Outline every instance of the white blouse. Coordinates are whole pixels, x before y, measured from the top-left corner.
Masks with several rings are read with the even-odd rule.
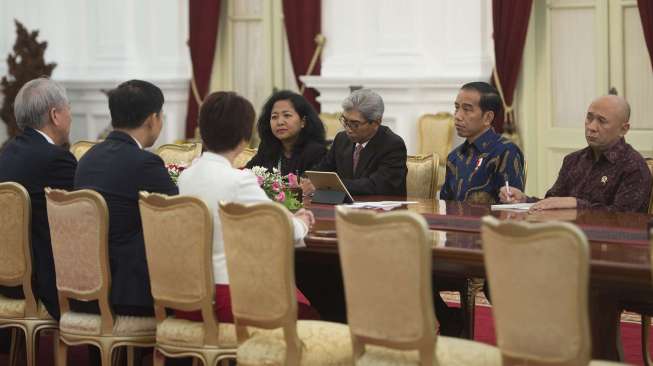
[[[214,280],[216,284],[229,284],[221,225],[218,210],[220,201],[243,203],[250,203],[270,201],[263,189],[259,186],[255,175],[250,170],[241,170],[233,168],[228,160],[224,156],[206,151],[191,166],[183,171],[178,180],[179,194],[194,196],[204,200],[213,218],[213,260]],[[308,228],[303,221],[293,217],[295,246],[299,247],[304,245],[303,239],[308,232]]]

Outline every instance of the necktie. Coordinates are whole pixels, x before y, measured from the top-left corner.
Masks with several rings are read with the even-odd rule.
[[[355,172],[357,167],[360,155],[361,150],[363,149],[363,145],[359,143],[357,143],[353,154],[353,171]]]

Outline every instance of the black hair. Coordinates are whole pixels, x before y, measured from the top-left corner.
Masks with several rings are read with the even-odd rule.
[[[270,123],[273,106],[278,101],[285,100],[289,101],[299,116],[300,119],[304,120],[305,125],[300,131],[298,138],[293,147],[293,152],[302,150],[309,141],[325,144],[325,128],[317,113],[313,107],[303,96],[288,90],[283,90],[274,93],[270,96],[262,108],[257,124],[257,130],[261,141],[258,149],[260,156],[266,156],[276,160],[281,156],[283,150],[283,146],[280,140],[273,135]]]
[[[164,101],[164,97],[162,91],[158,87],[151,83],[140,80],[130,80],[122,83],[108,92],[110,115],[111,113],[111,125],[116,128],[134,129],[140,127],[149,116],[153,113],[160,114]]]
[[[474,90],[480,93],[480,100],[479,105],[483,113],[489,111],[493,111],[495,118],[499,115],[502,110],[502,103],[500,95],[497,89],[493,86],[486,82],[470,82],[462,86],[461,90]]]

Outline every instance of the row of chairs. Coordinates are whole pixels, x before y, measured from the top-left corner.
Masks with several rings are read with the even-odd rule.
[[[344,365],[348,364],[491,365],[541,364],[554,365],[588,365],[591,352],[588,321],[589,251],[585,235],[571,223],[502,223],[491,217],[483,218],[482,235],[488,280],[492,283],[498,348],[466,340],[437,336],[431,289],[431,242],[427,224],[422,216],[408,211],[380,214],[337,207],[336,224],[347,306],[348,326],[318,321],[297,321],[293,258],[292,225],[282,206],[273,202],[250,205],[220,203],[235,325],[216,322],[213,312],[214,289],[211,264],[212,222],[207,206],[197,198],[141,193],[140,205],[156,319],[113,316],[108,301],[110,274],[108,267],[108,210],[100,194],[89,190],[70,192],[46,189],[46,195],[62,316],[60,323],[49,322],[50,328],[60,328],[57,365],[65,365],[67,345],[91,344],[100,348],[104,366],[111,364],[115,347],[154,347],[168,357],[195,356],[210,366],[221,360],[236,358],[241,365]],[[16,283],[17,276],[26,282],[25,268],[29,266],[29,224],[15,220],[2,228],[19,242],[11,242],[6,251],[15,267],[9,276],[3,270],[0,283]],[[27,192],[14,182],[0,184],[0,201],[12,205],[10,212],[30,212]],[[69,298],[99,302],[100,315],[73,313],[68,306]],[[170,317],[167,308],[189,311],[201,309],[202,323]],[[25,320],[2,315],[3,324]],[[155,356],[155,365],[162,365],[162,359]],[[613,364],[593,361],[592,365]],[[18,216],[29,222],[29,216]]]

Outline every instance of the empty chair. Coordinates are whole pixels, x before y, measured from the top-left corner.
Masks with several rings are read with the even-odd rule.
[[[89,344],[99,348],[103,366],[110,366],[114,349],[121,346],[154,347],[156,322],[153,317],[122,316],[114,316],[109,303],[110,276],[108,246],[108,207],[100,194],[91,190],[82,190],[70,192],[45,188],[46,198],[61,315],[59,326],[60,330],[57,359],[57,366],[65,366],[67,357],[67,349],[69,345]],[[70,305],[70,299],[81,301],[98,301],[99,314],[84,313],[72,311]]]
[[[238,340],[237,365],[351,365],[351,345],[347,325],[319,321],[297,320],[298,309],[295,289],[293,231],[289,214],[281,204],[271,202],[246,205],[231,203],[221,203],[219,209],[222,227],[230,286],[232,307]],[[249,332],[247,326],[265,329],[275,329],[274,332]]]
[[[444,181],[447,157],[452,148],[454,127],[454,116],[446,112],[441,112],[436,114],[424,114],[418,120],[418,125],[419,153],[424,154],[436,153],[442,159],[438,167],[439,170],[437,188],[438,192]]]
[[[415,197],[433,199],[436,197],[436,189],[438,177],[438,170],[439,158],[437,154],[431,153],[432,154],[414,155],[407,156],[407,174],[406,178],[407,194],[410,197]]]
[[[37,339],[40,331],[47,329],[57,329],[57,322],[50,317],[43,305],[39,303],[32,289],[32,263],[30,234],[31,212],[30,198],[24,187],[17,183],[11,182],[0,183],[0,236],[2,243],[0,254],[0,285],[9,287],[21,286],[24,294],[24,299],[16,299],[0,296],[0,328],[18,328],[23,331],[26,342],[26,362],[28,366],[35,364]],[[17,342],[13,342],[11,355],[15,355]]]
[[[205,203],[197,198],[186,196],[168,196],[141,192],[139,204],[143,227],[148,266],[157,322],[157,350],[167,357],[186,357],[191,355],[202,360],[204,365],[213,366],[222,358],[236,358],[236,340],[234,324],[218,323],[214,314],[213,303],[215,290],[213,276],[212,253],[213,227],[212,218]],[[166,315],[166,308],[189,311],[201,310],[203,321],[199,322],[177,318]],[[156,359],[156,364],[163,364],[161,359]]]
[[[354,210],[339,206],[336,213],[336,225],[347,307],[347,316],[352,339],[355,365],[500,365],[500,353],[496,348],[472,341],[435,335],[438,325],[434,312],[431,283],[432,255],[430,237],[425,219],[420,215],[408,211],[379,214],[370,211]]]
[[[191,165],[192,161],[201,155],[202,151],[202,143],[185,143],[183,144],[164,144],[157,148],[156,154],[160,156],[166,165],[169,164],[175,164],[185,166]]]
[[[542,223],[502,222],[490,216],[482,218],[482,241],[487,276],[492,292],[493,311],[498,346],[502,353],[504,365],[522,365],[526,364],[559,366],[574,365],[608,365],[616,363],[600,361],[591,361],[591,343],[588,311],[589,271],[589,247],[585,235],[575,226],[569,223]]]

